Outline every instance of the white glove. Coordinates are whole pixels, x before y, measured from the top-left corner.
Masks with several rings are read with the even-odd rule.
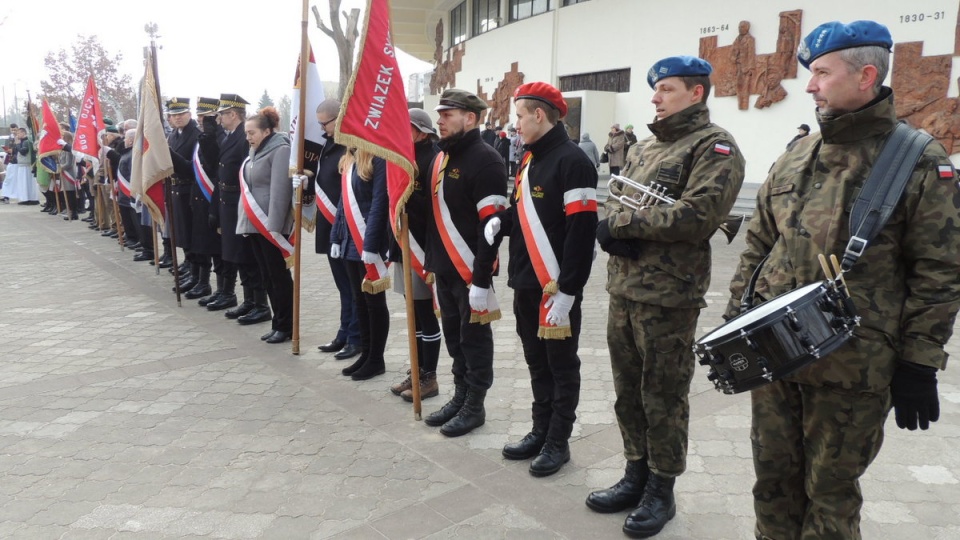
[[[484,237],[488,244],[493,246],[496,235],[501,231],[501,219],[498,217],[492,217],[487,222],[484,228]]]
[[[62,147],[67,145],[66,141],[61,138],[57,140],[57,145]]]
[[[488,289],[471,284],[469,291],[469,303],[472,310],[478,312],[482,312],[487,311],[488,307],[487,301]]]
[[[302,186],[306,186],[308,182],[308,177],[304,175],[292,175],[291,180],[293,189],[296,190]]]
[[[338,259],[341,257],[341,246],[338,244],[330,244],[329,254],[331,258]]]
[[[361,255],[361,259],[364,264],[374,264],[378,262],[382,262],[383,260],[379,254],[367,251],[363,251]]]
[[[569,317],[569,313],[575,301],[575,297],[558,291],[547,300],[544,305],[549,310],[546,316],[546,323],[553,325],[558,325],[562,322],[566,322]]]

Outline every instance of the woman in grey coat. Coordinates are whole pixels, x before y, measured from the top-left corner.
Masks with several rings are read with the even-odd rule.
[[[583,133],[579,142],[579,146],[584,152],[595,167],[598,167],[600,162],[600,156],[596,144],[591,139],[589,133]]]
[[[280,246],[289,247],[288,237],[293,230],[292,197],[293,191],[289,173],[290,145],[286,136],[276,131],[279,124],[279,115],[274,107],[266,107],[245,121],[246,138],[250,146],[250,155],[241,169],[242,195],[240,200],[236,233],[251,237],[253,250],[273,312],[272,330],[260,338],[270,344],[281,343],[292,338],[293,300],[293,287],[292,278]]]

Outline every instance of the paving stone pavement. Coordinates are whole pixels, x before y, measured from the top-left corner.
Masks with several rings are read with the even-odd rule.
[[[390,394],[387,387],[404,375],[407,345],[401,297],[388,292],[392,316],[386,375],[358,384],[339,375],[344,363],[315,349],[334,335],[338,310],[328,303],[334,289],[324,260],[305,249],[301,356],[291,356],[288,346],[269,346],[258,340],[265,326],[241,327],[188,301],[178,308],[170,291],[172,280],[85,227],[40,214],[35,207],[0,206],[0,498],[0,538],[79,539],[171,538],[394,539],[424,538],[567,539],[620,538],[624,514],[597,515],[582,504],[588,492],[619,480],[623,464],[619,434],[612,411],[614,397],[606,347],[605,255],[598,255],[585,302],[581,355],[583,386],[570,463],[555,476],[538,480],[527,474],[527,463],[503,461],[499,448],[529,431],[530,389],[511,313],[495,324],[496,382],[488,395],[486,425],[465,437],[450,440],[414,419],[410,405]],[[863,537],[953,539],[960,537],[960,373],[954,368],[941,376],[942,419],[929,432],[907,433],[889,423],[885,447],[864,479]],[[677,482],[678,513],[658,539],[743,539],[753,537],[748,395],[719,396],[699,368],[692,388],[689,469]],[[719,237],[714,242],[714,279],[700,323],[701,335],[718,325],[742,239],[727,247]],[[441,396],[424,402],[424,412],[435,410],[451,393],[450,359],[442,352]],[[502,275],[496,281],[502,302],[511,298]],[[955,338],[947,348],[955,357],[960,351]]]

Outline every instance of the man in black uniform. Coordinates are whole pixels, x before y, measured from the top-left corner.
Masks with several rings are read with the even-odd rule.
[[[191,164],[195,180],[191,187],[192,233],[191,241],[193,266],[199,269],[198,283],[184,295],[188,299],[200,299],[198,304],[205,307],[222,293],[223,281],[223,272],[221,254],[221,235],[209,224],[210,202],[213,190],[208,187],[208,181],[212,183],[217,176],[216,171],[219,156],[204,156],[199,152],[199,137],[192,151]],[[219,104],[219,99],[200,97],[197,102],[197,115],[202,122],[216,126],[216,114]],[[211,267],[217,276],[217,291],[212,294],[209,282]]]
[[[528,471],[535,476],[546,476],[557,472],[570,458],[568,441],[575,421],[580,389],[580,361],[577,353],[581,321],[582,291],[590,275],[597,218],[596,188],[598,176],[593,165],[576,143],[571,142],[560,119],[567,114],[567,105],[558,89],[546,83],[536,82],[522,85],[516,90],[517,128],[528,148],[513,195],[511,208],[488,220],[484,232],[488,244],[498,246],[502,235],[510,235],[508,285],[514,289],[514,310],[519,335],[531,378],[533,430],[521,440],[504,446],[502,453],[505,458],[519,460],[535,457]]]
[[[189,291],[198,284],[200,271],[192,253],[192,227],[191,188],[196,183],[191,160],[200,132],[197,122],[192,118],[189,98],[170,98],[166,105],[169,123],[173,129],[167,138],[175,173],[169,178],[173,218],[172,223],[174,228],[176,247],[182,248],[185,254],[185,259],[180,269],[180,281],[176,288],[183,292]]]
[[[211,229],[219,227],[221,234],[221,255],[224,262],[224,283],[222,297],[207,305],[208,310],[214,311],[236,306],[225,313],[226,318],[235,319],[241,324],[252,324],[272,320],[265,289],[261,286],[259,271],[248,239],[236,233],[240,195],[239,175],[241,166],[250,153],[243,128],[246,117],[246,100],[235,94],[221,94],[217,111],[220,119],[219,129],[207,121],[201,141],[204,152],[216,152],[219,156],[218,182],[211,201],[209,218]],[[234,289],[238,273],[244,290],[244,301],[238,307]]]
[[[489,323],[500,317],[491,285],[495,259],[493,252],[479,253],[482,221],[506,207],[506,169],[500,155],[480,139],[479,118],[488,105],[475,95],[462,90],[451,89],[444,92],[435,110],[439,111],[440,153],[434,160],[432,168],[432,193],[433,219],[428,221],[425,269],[435,275],[442,320],[442,328],[448,351],[453,360],[454,397],[439,410],[427,416],[424,421],[429,426],[441,426],[441,433],[452,437],[466,434],[485,423],[484,398],[493,381],[493,338]]]

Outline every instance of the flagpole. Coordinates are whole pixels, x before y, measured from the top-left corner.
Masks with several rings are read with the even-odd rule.
[[[297,175],[304,175],[304,155],[307,90],[307,68],[309,63],[308,30],[308,0],[302,0],[301,45],[299,67],[300,95],[297,128]],[[301,266],[302,224],[302,209],[303,186],[298,185],[294,199],[295,233],[294,255],[292,352],[295,356],[300,354],[300,300]]]
[[[151,233],[153,237],[154,266],[158,277],[160,272],[159,263],[159,251],[158,246],[162,245],[162,241],[158,239],[159,226],[156,222],[151,220],[152,225],[151,228]],[[142,211],[149,212],[148,208],[142,205]]]
[[[404,287],[407,318],[408,347],[410,360],[410,372],[412,388],[414,419],[420,421],[421,417],[420,369],[416,341],[416,329],[413,284],[412,279],[408,216],[405,208],[401,215],[401,228],[400,235],[401,241]]]
[[[69,201],[68,197],[66,196],[66,192],[64,192],[64,202],[66,207],[67,217],[69,218],[72,213],[72,210]],[[54,176],[59,179],[61,176],[59,172]]]
[[[118,199],[118,192],[114,175],[108,158],[105,163],[106,169],[106,174],[111,187],[111,191],[113,204],[112,204],[116,225],[117,223],[118,239],[122,253],[124,249],[125,232],[120,214]]]
[[[171,194],[172,194],[170,177],[163,179],[164,189],[165,206],[167,211],[167,218],[165,222],[169,230],[171,249],[171,259],[174,282],[174,289],[178,307],[182,307],[181,296],[181,292],[179,286],[179,267],[177,253],[177,247],[175,225],[173,222],[174,218],[174,205]],[[163,119],[163,113],[160,101],[161,91],[159,86],[158,69],[156,56],[155,33],[150,33],[151,39],[150,43],[151,51],[151,66],[156,90],[157,100],[157,106],[159,113],[159,118]]]

